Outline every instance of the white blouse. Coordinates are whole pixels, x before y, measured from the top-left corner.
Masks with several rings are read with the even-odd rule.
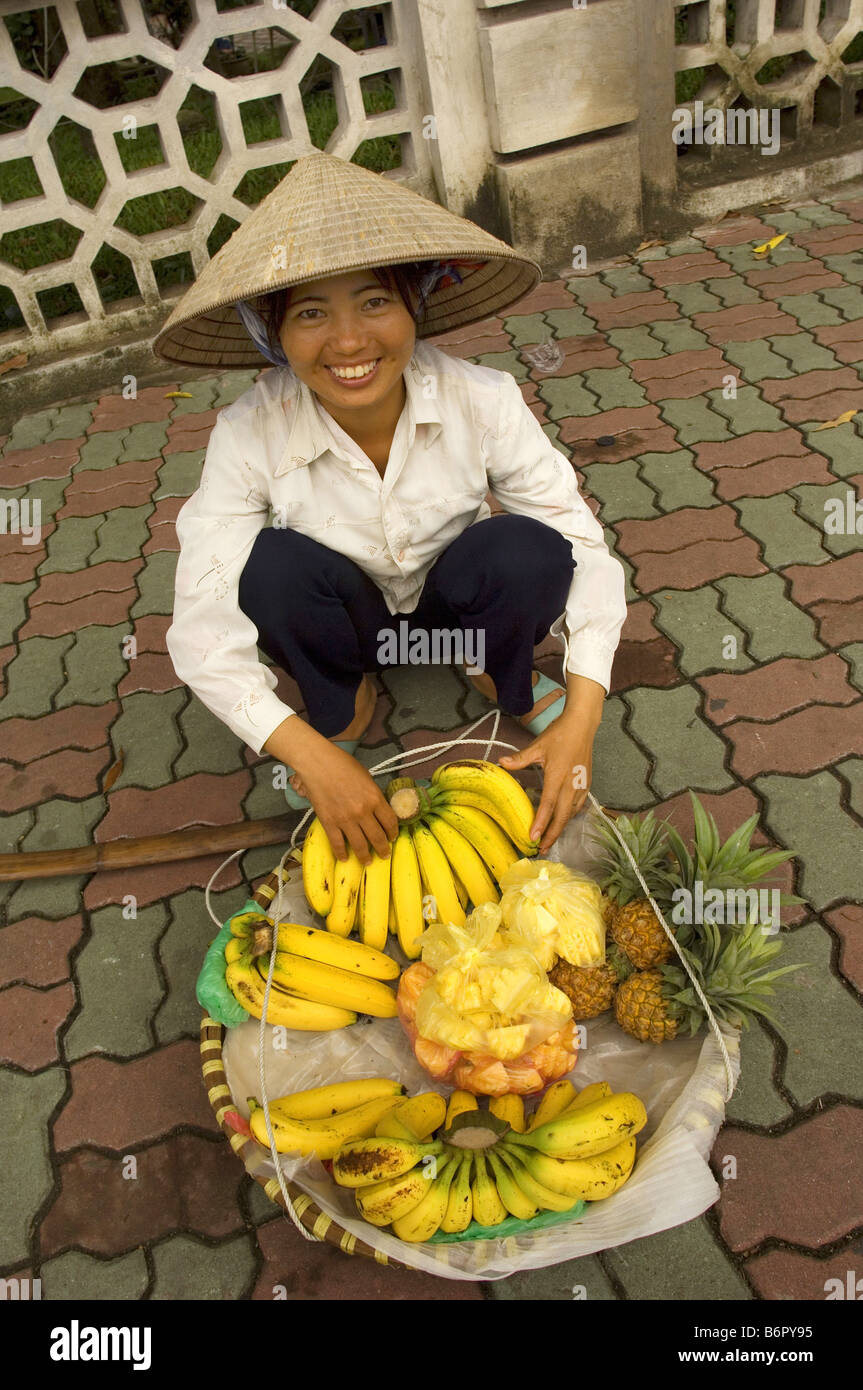
[[[390,613],[414,611],[428,572],[439,554],[469,526],[492,514],[485,499],[490,490],[505,511],[535,517],[568,538],[577,564],[565,611],[550,629],[565,642],[564,669],[593,679],[608,691],[612,661],[626,613],[624,570],[608,551],[602,529],[580,495],[572,465],[550,442],[510,374],[460,360],[420,340],[405,371],[406,403],[398,422],[383,479],[365,454],[324,411],[308,387],[286,369],[269,369],[239,398],[219,412],[209,440],[198,489],[181,507],[175,524],[181,549],[176,574],[173,620],[165,640],[177,675],[219,719],[259,754],[275,729],[294,711],[275,694],[276,674],[258,658],[256,625],[238,607],[238,581],[259,531],[267,525],[292,528],[351,558],[379,586]]]

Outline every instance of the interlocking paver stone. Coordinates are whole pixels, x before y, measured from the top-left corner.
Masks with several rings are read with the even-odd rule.
[[[172,896],[168,908],[171,921],[158,944],[158,956],[167,985],[167,991],[155,1014],[154,1027],[156,1038],[162,1045],[186,1037],[196,1038],[199,1032],[201,1011],[190,986],[196,979],[206,952],[219,928],[212,921],[206,909],[203,894],[196,889]],[[222,923],[244,905],[245,898],[235,889],[223,894],[211,894],[211,905]],[[281,847],[267,847],[266,872],[272,872],[281,856]],[[243,872],[250,878],[254,876],[247,858],[243,865]]]
[[[817,342],[812,334],[804,332],[790,335],[775,334],[771,339],[774,352],[786,359],[789,366],[794,373],[803,374],[812,371],[836,368],[840,365],[834,353]]]
[[[571,377],[557,378],[546,376],[539,383],[539,395],[546,404],[550,418],[555,421],[575,416],[579,418],[588,415],[600,414],[595,395]]]
[[[151,1298],[155,1301],[212,1300],[235,1301],[248,1296],[256,1271],[256,1261],[250,1236],[242,1234],[213,1247],[185,1235],[173,1236],[153,1249],[154,1283]]]
[[[815,526],[823,529],[823,543],[826,550],[835,555],[845,555],[860,548],[861,541],[856,526],[860,513],[856,511],[859,495],[851,482],[838,481],[826,486],[802,484],[791,488],[791,492],[799,499],[799,513]]]
[[[808,1107],[820,1095],[835,1094],[858,1099],[863,1098],[863,1044],[860,1039],[859,1005],[830,968],[832,942],[829,933],[815,922],[793,930],[784,940],[780,964],[801,964],[803,968],[789,975],[773,1001],[778,1030],[788,1046],[783,1081],[797,1104]]]
[[[659,515],[651,490],[640,478],[637,460],[627,460],[614,464],[600,464],[586,465],[583,469],[590,494],[602,502],[601,514],[603,522],[612,523],[623,518],[641,518]]]
[[[842,478],[848,477],[860,472],[863,455],[863,427],[858,416],[858,421],[850,421],[842,425],[826,430],[820,430],[814,425],[801,424],[799,428],[804,436],[808,447],[823,454],[829,459],[832,472]]]
[[[863,317],[863,290],[856,286],[848,286],[841,288],[828,288],[822,291],[822,296],[826,303],[837,308],[845,320],[854,320]]]
[[[823,534],[796,513],[793,497],[782,493],[766,498],[743,497],[736,499],[734,505],[740,517],[741,528],[761,542],[765,562],[774,569],[793,564],[817,565],[825,561],[825,552],[821,543]]]
[[[704,283],[709,292],[713,294],[726,307],[734,307],[744,304],[749,304],[760,301],[760,297],[755,289],[738,276],[733,275],[706,279]]]
[[[597,1301],[613,1301],[619,1297],[596,1255],[592,1255],[556,1264],[545,1269],[514,1274],[505,1279],[490,1281],[487,1286],[488,1295],[496,1301],[520,1300],[545,1301],[585,1301],[591,1304]]]
[[[849,801],[852,808],[863,821],[863,760],[859,757],[853,757],[836,764],[835,771],[847,780],[849,784]],[[863,718],[863,706],[859,706],[858,714]]]
[[[641,477],[657,494],[659,507],[666,513],[685,507],[702,507],[707,508],[717,505],[710,479],[695,466],[692,453],[688,450],[681,450],[671,454],[647,453],[640,455],[638,460]]]
[[[545,310],[543,314],[544,319],[558,337],[563,338],[573,336],[588,336],[596,333],[596,325],[592,317],[581,307],[575,305],[564,309],[556,308]]]
[[[681,672],[690,677],[705,671],[717,669],[743,671],[753,665],[746,653],[746,633],[719,611],[719,596],[716,591],[708,585],[692,591],[671,591],[654,595],[657,606],[656,625],[680,647],[678,662]]]
[[[97,543],[89,557],[90,566],[106,562],[120,560],[141,551],[149,536],[147,520],[154,510],[152,502],[136,507],[118,507],[109,512],[101,522],[97,521]]]
[[[643,406],[647,401],[647,396],[641,386],[632,377],[630,370],[622,366],[614,369],[600,369],[588,370],[583,373],[584,385],[596,398],[598,408],[603,411],[627,407],[637,408]]]
[[[704,1216],[695,1220],[648,1237],[612,1248],[604,1253],[607,1266],[625,1288],[630,1300],[650,1299],[656,1295],[657,1270],[663,1270],[663,1296],[670,1299],[729,1300],[746,1299],[749,1295],[744,1281],[715,1239]]]
[[[686,351],[700,351],[710,347],[710,341],[704,332],[696,328],[686,320],[662,320],[648,326],[650,337],[649,341],[658,339],[668,355]],[[640,354],[645,358],[655,355],[650,352]]]
[[[723,352],[726,358],[740,368],[746,380],[756,384],[764,379],[788,378],[794,374],[785,359],[772,349],[771,342],[765,339],[755,339],[744,342],[730,342],[724,345]],[[790,338],[785,341],[794,341]]]
[[[112,727],[111,736],[116,757],[123,749],[124,767],[112,784],[115,789],[134,786],[156,789],[171,781],[173,764],[183,745],[176,720],[187,699],[186,689],[158,694],[138,693],[124,697],[122,712]]]
[[[65,654],[66,681],[55,696],[54,705],[58,709],[77,704],[102,704],[114,698],[117,683],[127,671],[127,662],[122,653],[123,640],[132,630],[132,623],[122,623],[115,626],[92,625],[81,630]]]
[[[206,708],[198,698],[192,695],[183,708],[181,700],[175,711],[177,729],[184,746],[172,769],[175,776],[184,777],[199,772],[219,773],[233,770],[243,765],[243,753],[246,745]],[[161,701],[161,696],[154,696],[154,702]]]
[[[623,724],[628,710],[619,696],[610,696],[604,703],[601,723],[594,744],[592,791],[602,805],[625,810],[636,810],[649,803],[652,798],[648,783],[649,761],[644,752],[625,730]]]
[[[117,459],[118,463],[136,460],[148,460],[156,458],[168,438],[166,422],[160,421],[149,421],[131,425],[124,439],[122,452]]]
[[[75,1003],[75,990],[69,980],[47,989],[36,989],[23,985],[13,985],[0,992],[0,1063],[9,1064],[29,1072],[37,1071],[49,1066],[58,1060],[58,1033]]]
[[[3,1067],[0,1071],[0,1104],[4,1118],[0,1139],[0,1268],[12,1267],[30,1257],[30,1226],[51,1191],[54,1179],[45,1142],[45,1134],[51,1116],[63,1095],[67,1084],[61,1068],[50,1068],[32,1077]]]
[[[56,695],[64,684],[64,659],[75,643],[74,634],[69,634],[59,637],[32,637],[21,642],[17,654],[9,663],[5,671],[6,693],[0,704],[0,720],[18,716],[30,718],[48,712]]]
[[[151,495],[154,501],[162,498],[178,496],[185,498],[191,495],[199,485],[205,453],[205,448],[171,454],[162,465],[157,467],[158,485]],[[156,467],[154,467],[154,483],[156,480]]]
[[[170,614],[173,609],[173,586],[178,557],[176,553],[161,551],[149,556],[144,567],[135,578],[140,596],[130,609],[130,616],[135,618],[154,613]]]
[[[48,438],[57,416],[56,406],[32,414],[24,416],[15,423],[7,443],[7,451],[28,448],[44,443]]]
[[[794,777],[778,774],[770,774],[754,779],[753,786],[766,801],[765,823],[783,845],[793,848],[800,865],[800,891],[818,912],[842,899],[857,899],[860,885],[859,865],[863,856],[863,830],[841,809],[842,783],[829,769],[806,777]]]
[[[834,909],[823,916],[823,921],[840,939],[839,970],[859,992],[863,992],[863,904],[849,903]]]
[[[792,1113],[791,1108],[776,1089],[772,1079],[776,1068],[776,1056],[774,1042],[756,1022],[740,1036],[740,1050],[741,1072],[734,1095],[726,1105],[727,1121],[762,1126],[776,1125],[788,1119]],[[721,1138],[718,1152],[721,1152]]]
[[[142,1299],[150,1281],[144,1250],[141,1248],[112,1260],[98,1260],[82,1252],[72,1250],[44,1263],[40,1269],[43,1300],[84,1302],[91,1301],[128,1301]]]
[[[606,285],[599,274],[575,276],[566,282],[566,288],[579,303],[583,305],[593,304],[597,301],[610,301],[613,297],[613,292],[610,286]],[[568,311],[558,309],[551,312],[559,314]]]
[[[73,467],[73,472],[77,475],[93,469],[112,469],[123,455],[123,442],[129,432],[127,426],[117,429],[99,432],[90,435],[81,447],[79,460]]]
[[[774,303],[787,315],[793,317],[803,329],[809,329],[824,325],[838,325],[844,322],[843,317],[833,305],[825,302],[820,295],[810,292],[779,296]]]
[[[860,1281],[863,1277],[863,1254],[851,1244],[827,1259],[784,1249],[771,1250],[748,1260],[745,1266],[746,1273],[758,1295],[764,1300],[806,1302],[848,1297],[848,1272],[851,1271],[852,1285],[857,1291],[862,1287]]]
[[[850,669],[849,679],[859,690],[863,691],[863,641],[842,647],[839,654],[849,663]]]
[[[764,431],[786,429],[787,423],[780,411],[763,398],[755,386],[738,385],[735,398],[724,398],[722,390],[710,390],[705,394],[715,413],[725,418],[731,431],[739,436],[748,434],[753,431]]]
[[[654,359],[663,356],[665,351],[664,345],[653,334],[647,325],[631,328],[612,329],[607,333],[607,339],[617,350],[622,361],[627,363],[636,360]]]
[[[722,301],[702,283],[695,282],[688,284],[670,284],[664,287],[664,295],[677,305],[680,316],[689,318],[699,313],[715,311],[722,308]],[[677,318],[678,314],[665,314],[661,317],[668,319]]]
[[[66,1056],[71,1060],[96,1052],[108,1052],[118,1056],[132,1056],[152,1046],[150,1019],[163,992],[163,985],[154,961],[154,948],[167,923],[167,911],[162,904],[140,909],[134,918],[123,917],[124,907],[118,906],[91,913],[91,935],[76,960],[75,972],[82,1004],[82,1011],[71,1024],[65,1039]]]
[[[716,579],[715,583],[725,596],[722,608],[750,635],[747,645],[750,655],[760,662],[770,661],[782,656],[814,656],[822,654],[825,646],[816,639],[814,623],[809,615],[786,598],[784,581],[778,574],[767,574],[750,578],[734,576]]]
[[[25,917],[35,915],[57,918],[64,918],[80,911],[86,876],[65,876],[52,879],[31,879],[10,885],[14,891],[10,894],[7,905],[8,920],[13,922]],[[23,836],[19,849],[38,849],[51,847],[38,844],[26,845],[27,836]]]
[[[857,694],[847,681],[847,669],[838,654],[831,653],[819,658],[805,660],[784,658],[760,667],[748,674],[719,673],[698,678],[698,683],[707,695],[705,710],[713,723],[721,726],[741,718],[769,721],[813,703],[824,705],[849,705],[855,703]]]
[[[636,689],[628,691],[624,697],[631,710],[629,728],[641,745],[651,751],[655,763],[649,781],[660,797],[668,797],[686,787],[719,790],[733,785],[733,779],[724,767],[725,747],[721,740],[703,721],[698,711],[699,695],[690,685],[668,690]]]
[[[87,517],[65,517],[61,525],[49,536],[46,545],[47,557],[39,567],[40,577],[57,572],[69,574],[77,572],[84,567],[98,546],[97,533],[106,520],[106,515],[97,513]],[[128,551],[116,558],[127,558]]]
[[[705,396],[679,399],[664,399],[658,402],[663,417],[673,428],[680,445],[687,446],[698,442],[727,440],[733,437],[724,420],[710,408],[710,399],[717,393],[711,392]]]
[[[14,641],[16,633],[26,621],[28,596],[32,594],[37,585],[37,581],[34,579],[18,584],[7,583],[0,586],[0,644],[5,645]]]

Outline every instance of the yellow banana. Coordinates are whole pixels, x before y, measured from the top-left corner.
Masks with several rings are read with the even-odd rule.
[[[249,955],[249,944],[248,940],[237,936],[232,936],[227,942],[225,948],[225,958],[226,964],[230,964],[240,960],[242,958]]]
[[[555,1083],[547,1089],[540,1101],[539,1105],[527,1123],[526,1132],[532,1132],[537,1128],[548,1121],[555,1118],[571,1105],[576,1096],[575,1086],[569,1081],[565,1079]]]
[[[314,1155],[321,1160],[333,1159],[347,1141],[372,1135],[380,1115],[392,1106],[392,1096],[386,1096],[366,1103],[328,1120],[306,1121],[295,1119],[270,1108],[270,1115],[277,1151],[281,1153],[295,1153],[304,1156]],[[249,1122],[252,1133],[258,1142],[269,1148],[263,1107],[259,1106],[252,1111]]]
[[[393,845],[392,854],[392,890],[399,946],[409,959],[417,959],[421,952],[421,940],[424,928],[422,883],[416,853],[410,833],[403,825]]]
[[[461,1160],[450,1187],[446,1212],[441,1224],[441,1229],[447,1233],[459,1233],[467,1229],[471,1222],[473,1211],[473,1202],[471,1186],[473,1159],[471,1154],[466,1154]]]
[[[517,1133],[523,1133],[525,1129],[524,1102],[521,1096],[516,1094],[509,1094],[492,1098],[489,1103],[489,1111],[510,1126],[510,1129]]]
[[[455,1090],[450,1098],[446,1114],[445,1123],[446,1128],[449,1128],[456,1116],[464,1112],[478,1110],[478,1104],[476,1096],[469,1092],[461,1090]]]
[[[391,877],[388,907],[388,933],[394,936],[397,936],[397,927],[394,902],[392,891],[392,879]],[[392,867],[392,855],[389,860]]]
[[[420,1203],[429,1191],[429,1170],[418,1165],[401,1176],[356,1189],[355,1196],[358,1209],[364,1220],[376,1226],[385,1226],[405,1216]]]
[[[360,1188],[402,1176],[428,1157],[438,1157],[443,1151],[443,1145],[439,1141],[430,1143],[409,1142],[399,1138],[385,1137],[368,1137],[343,1144],[333,1160],[333,1175],[337,1183],[345,1187]]]
[[[327,930],[339,936],[346,937],[350,935],[356,918],[357,898],[364,867],[353,849],[349,849],[347,859],[343,861],[336,860],[333,872],[334,883],[332,905],[326,917]]]
[[[611,1086],[606,1082],[597,1082],[587,1086],[559,1113],[568,1113],[575,1109],[581,1108],[599,1098],[609,1097],[613,1094]],[[550,1116],[547,1118],[557,1118]]]
[[[428,827],[450,864],[453,872],[462,882],[470,899],[476,907],[483,903],[499,901],[499,892],[481,857],[466,838],[450,824],[435,814],[429,814],[427,818]]]
[[[499,883],[502,876],[520,856],[496,820],[478,808],[461,803],[442,801],[435,808],[435,814],[463,836],[480,855],[495,881]]]
[[[488,1160],[491,1165],[499,1193],[504,1206],[509,1214],[521,1220],[529,1220],[538,1214],[539,1209],[519,1187],[512,1174],[503,1163],[496,1148],[488,1150]]]
[[[548,1189],[534,1178],[522,1162],[509,1147],[501,1146],[496,1151],[499,1159],[509,1170],[519,1188],[530,1203],[540,1210],[549,1210],[561,1212],[570,1210],[578,1199]]]
[[[486,1156],[480,1149],[474,1153],[474,1175],[472,1183],[473,1218],[482,1227],[494,1227],[506,1219],[507,1211],[502,1201],[493,1177],[488,1168]]]
[[[319,819],[314,817],[303,842],[301,859],[304,892],[312,910],[325,919],[332,907],[334,887],[335,855],[326,833]]]
[[[303,1031],[328,1031],[347,1026],[357,1021],[357,1012],[323,1003],[309,1001],[277,988],[272,988],[270,994],[267,1023]],[[263,1016],[266,972],[263,978],[259,969],[253,966],[248,956],[241,960],[230,964],[226,968],[226,983],[236,999],[249,1014],[259,1019]]]
[[[450,865],[453,872],[453,877],[456,889],[462,908],[468,910],[469,898],[468,893],[452,865]]]
[[[641,1100],[631,1093],[620,1093],[605,1097],[601,1097],[553,1120],[517,1138],[517,1144],[530,1147],[553,1157],[568,1158],[585,1158],[592,1157],[614,1147],[624,1139],[637,1134],[647,1122],[647,1115]]]
[[[447,1212],[450,1188],[457,1170],[456,1160],[450,1160],[438,1167],[438,1175],[429,1183],[429,1190],[420,1203],[404,1216],[392,1222],[393,1233],[402,1240],[415,1243],[429,1240],[439,1228]]]
[[[614,1148],[590,1159],[557,1159],[537,1151],[508,1149],[525,1167],[534,1179],[546,1188],[575,1200],[597,1201],[611,1195],[628,1179],[635,1162],[636,1140],[630,1137]]]
[[[278,928],[278,949],[306,959],[333,966],[380,981],[396,980],[400,974],[400,968],[396,962],[382,951],[362,942],[350,941],[334,935],[330,932],[293,923],[282,923]]]
[[[278,951],[273,979],[281,988],[301,999],[327,1004],[382,1018],[396,1017],[397,1012],[395,992],[384,982],[333,966],[305,959],[290,953]],[[267,963],[260,957],[257,963],[258,971],[266,975]]]
[[[453,871],[446,855],[435,837],[424,823],[417,822],[410,831],[422,876],[434,901],[435,915],[432,920],[462,926],[465,921],[465,914],[460,901],[453,877]]]
[[[383,858],[373,851],[371,862],[365,868],[362,881],[362,893],[357,915],[357,923],[361,942],[380,951],[384,950],[387,942],[390,899],[391,857]]]
[[[490,815],[525,855],[537,853],[538,842],[530,839],[529,833],[535,814],[534,808],[527,794],[515,778],[499,765],[484,760],[461,760],[444,765],[436,769],[432,776],[432,787],[444,793],[447,801],[457,801],[474,806]]]
[[[403,1094],[404,1088],[401,1083],[384,1078],[371,1078],[335,1083],[294,1093],[277,1098],[271,1102],[271,1109],[291,1118],[305,1120],[328,1119],[369,1101],[388,1096],[392,1097],[394,1104],[398,1104],[398,1097]]]
[[[446,1104],[442,1096],[435,1092],[428,1092],[397,1103],[391,1112],[381,1118],[375,1132],[379,1136],[395,1136],[413,1141],[426,1139],[443,1123],[446,1113]]]
[[[248,939],[258,927],[270,924],[270,920],[264,912],[247,912],[238,915],[231,919],[230,925],[233,937]]]

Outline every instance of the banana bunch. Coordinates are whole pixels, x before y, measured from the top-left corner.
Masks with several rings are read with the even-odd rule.
[[[277,1151],[305,1156],[314,1156],[321,1160],[332,1159],[341,1146],[349,1140],[372,1135],[381,1119],[397,1105],[404,1089],[400,1083],[384,1078],[371,1078],[333,1084],[291,1094],[271,1101],[268,1109]],[[257,1142],[269,1149],[265,1112],[255,1097],[249,1097],[250,1129]]]
[[[479,760],[462,760],[435,769],[429,789],[418,787],[412,778],[393,778],[385,793],[401,824],[388,859],[375,855],[365,868],[351,849],[346,860],[338,862],[321,823],[315,817],[302,847],[303,887],[312,909],[325,920],[328,932],[347,938],[355,928],[362,943],[383,951],[391,930],[408,959],[418,959],[423,929],[431,920],[463,925],[470,906],[499,900],[498,881],[518,858],[536,854],[539,844],[528,837],[535,809],[518,781],[499,765]]]
[[[577,1094],[569,1081],[550,1088],[532,1119],[526,1123],[521,1096],[498,1097],[483,1111],[472,1094],[458,1090],[452,1095],[438,1140],[430,1126],[443,1107],[440,1097],[418,1097],[397,1106],[378,1122],[374,1136],[348,1140],[334,1156],[333,1175],[338,1184],[354,1189],[359,1212],[371,1225],[391,1226],[393,1233],[407,1242],[429,1241],[436,1232],[461,1233],[471,1225],[492,1229],[511,1217],[528,1221],[543,1211],[567,1212],[580,1201],[597,1201],[609,1196],[627,1181],[635,1164],[636,1136],[648,1119],[641,1101],[631,1093],[613,1094],[607,1083],[598,1083]],[[393,1125],[401,1115],[401,1128]]]
[[[397,1011],[395,991],[386,982],[399,976],[398,964],[382,952],[364,944],[340,939],[325,931],[293,923],[281,923],[276,930],[276,958],[266,1022],[304,1031],[328,1031],[355,1023],[360,1013],[383,1018],[395,1017]],[[231,921],[232,938],[225,948],[226,983],[236,999],[253,1017],[262,1018],[274,929],[265,914],[241,913]]]

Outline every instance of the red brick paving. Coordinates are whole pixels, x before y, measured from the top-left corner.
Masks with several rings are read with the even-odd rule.
[[[101,775],[111,762],[111,751],[107,746],[87,752],[66,748],[32,762],[23,770],[10,763],[0,762],[0,803],[7,815],[58,796],[71,800],[80,800],[99,794]]]
[[[120,712],[119,700],[114,700],[98,706],[84,705],[69,706],[61,710],[34,719],[20,718],[9,719],[3,724],[4,750],[11,761],[21,766],[63,748],[94,749],[107,744],[108,729]]]
[[[171,615],[148,615],[134,620],[132,631],[136,640],[138,653],[151,652],[163,653],[167,651],[165,643],[165,635],[173,620]]]
[[[759,1297],[766,1300],[801,1301],[805,1302],[854,1298],[859,1301],[863,1295],[863,1257],[852,1245],[824,1260],[789,1250],[772,1250],[763,1255],[755,1256],[745,1263],[745,1272]],[[849,1293],[848,1275],[850,1270],[852,1278],[851,1288],[855,1291]]]
[[[160,692],[178,688],[184,684],[177,676],[172,662],[167,654],[138,651],[139,655],[130,663],[128,672],[121,680],[117,688],[118,697],[122,699],[137,691]]]
[[[0,1061],[32,1073],[58,1061],[57,1034],[75,1004],[75,990],[70,980],[47,989],[36,989],[23,985],[13,985],[0,991]]]
[[[828,270],[821,262],[813,259],[806,262],[790,262],[783,265],[754,268],[745,272],[744,279],[766,299],[777,299],[800,294],[807,294],[830,288],[842,288],[846,283],[838,272]]]
[[[219,413],[219,409],[212,409],[204,412],[183,415],[169,425],[167,431],[167,442],[161,451],[164,456],[177,452],[195,450],[206,446],[207,440]]]
[[[531,368],[537,382],[550,378],[561,378],[596,368],[604,369],[620,367],[621,363],[618,351],[608,343],[603,333],[555,339],[555,344],[563,355],[563,362],[552,371],[538,371],[535,367]],[[524,349],[519,347],[518,351],[523,355]]]
[[[627,615],[621,633],[621,638],[631,642],[650,642],[662,635],[655,626],[656,607],[648,600],[642,599],[627,604]]]
[[[58,921],[48,921],[40,917],[30,916],[5,927],[2,932],[2,951],[0,955],[0,987],[19,982],[40,987],[56,985],[70,976],[69,954],[81,938],[84,928],[82,915],[74,915]]]
[[[811,333],[819,343],[830,348],[839,360],[854,363],[863,359],[863,320],[854,320],[840,325],[827,325],[813,326]]]
[[[227,854],[219,853],[195,859],[160,863],[133,869],[103,870],[93,874],[83,892],[82,904],[90,912],[106,906],[114,907],[128,894],[134,895],[139,908],[164,901],[176,893],[183,893],[191,889],[205,889],[211,878],[224,863]],[[234,859],[219,872],[216,888],[220,892],[247,882],[241,873],[238,859]],[[284,842],[273,847],[273,866],[277,863],[283,850],[287,846],[295,819],[287,820]]]
[[[848,1230],[863,1223],[863,1187],[859,1180],[859,1156],[863,1142],[863,1112],[843,1104],[817,1113],[783,1135],[762,1136],[727,1125],[719,1135],[714,1151],[714,1162],[720,1166],[726,1154],[737,1158],[737,1178],[724,1180],[718,1210],[721,1237],[733,1251],[751,1250],[769,1237],[813,1249],[841,1238]]]
[[[141,389],[135,398],[126,399],[120,392],[103,396],[99,401],[93,415],[93,422],[88,433],[92,433],[128,428],[139,423],[162,422],[173,408],[174,402],[166,398],[169,392],[181,389],[177,382]]]
[[[711,471],[718,497],[725,501],[734,501],[741,497],[758,497],[773,496],[787,491],[789,487],[804,484],[828,485],[836,481],[824,458],[819,454],[812,453],[802,459],[791,456],[777,458],[743,468],[716,468]]]
[[[828,647],[838,647],[863,640],[863,599],[855,602],[825,602],[816,604],[811,607],[810,612],[817,622],[817,638]]]
[[[243,819],[241,803],[252,787],[250,772],[242,771],[223,775],[199,773],[152,791],[131,787],[110,791],[108,812],[96,830],[94,838],[100,842],[127,836],[141,836],[160,834],[196,825],[226,825]]]
[[[704,230],[698,229],[699,238],[709,247],[741,245],[745,242],[750,242],[754,245],[761,245],[775,234],[775,228],[756,217],[750,216],[743,218],[735,218],[710,229]]]
[[[810,232],[794,232],[794,244],[808,250],[814,255],[820,257],[824,256],[845,255],[863,249],[863,224],[853,222],[848,224],[838,224],[817,228]]]
[[[641,267],[642,273],[648,276],[658,288],[673,284],[688,284],[707,279],[726,278],[734,274],[732,267],[708,250],[686,253],[651,262],[642,262]]]
[[[824,920],[841,939],[839,966],[842,974],[863,994],[863,905],[851,903],[831,910],[824,914]]]
[[[605,300],[593,301],[584,309],[602,331],[621,328],[641,326],[652,322],[682,318],[679,307],[667,299],[660,290],[647,292],[642,291]]]
[[[630,642],[622,638],[616,652],[612,671],[611,694],[634,686],[669,687],[677,684],[682,680],[677,663],[678,657],[677,649],[668,638],[661,636],[649,642]]]
[[[737,721],[727,726],[725,732],[734,747],[731,763],[732,768],[739,777],[746,779],[768,772],[800,774],[816,771],[842,758],[863,754],[863,699],[853,705],[841,707],[833,705],[810,705],[772,723]]]
[[[636,587],[646,593],[652,593],[661,588],[689,590],[697,588],[718,578],[735,575],[751,577],[768,571],[759,558],[760,553],[758,543],[746,535],[736,540],[696,542],[671,554],[643,553],[633,559]]]
[[[79,630],[91,624],[111,626],[125,622],[131,606],[139,596],[136,587],[111,592],[97,591],[71,602],[53,603],[42,602],[32,607],[30,616],[18,632],[19,640],[35,636],[53,637]]]
[[[143,562],[139,557],[128,561],[103,563],[81,569],[75,572],[56,572],[45,575],[30,599],[31,610],[41,604],[68,604],[101,591],[108,592],[128,592],[133,586],[134,577],[143,567]]]
[[[833,653],[814,659],[782,658],[751,671],[710,675],[696,678],[696,682],[706,693],[705,710],[708,718],[719,727],[739,719],[771,721],[810,704],[833,705],[849,705],[860,699],[859,692],[849,684],[847,665],[841,657]]]
[[[787,567],[782,573],[791,583],[792,598],[796,603],[807,606],[818,600],[848,600],[863,596],[863,549],[831,560],[822,565],[811,566],[797,565]]]
[[[713,344],[720,346],[728,342],[743,342],[757,340],[775,335],[797,334],[800,330],[798,322],[789,314],[781,310],[778,304],[767,302],[736,305],[714,311],[699,312],[692,316],[693,325],[702,331]]]
[[[648,404],[642,407],[624,407],[581,418],[568,417],[559,422],[560,442],[568,446],[573,465],[577,467],[596,462],[614,463],[648,452],[676,452],[681,447],[672,427],[663,421],[655,404]],[[615,442],[610,446],[597,445],[595,441],[604,436],[612,437]]]
[[[58,521],[68,517],[86,517],[110,512],[121,507],[138,507],[150,502],[155,480],[155,476],[148,482],[127,484],[100,491],[85,491],[81,489],[73,491],[74,481],[67,490],[65,504],[56,514]]]

